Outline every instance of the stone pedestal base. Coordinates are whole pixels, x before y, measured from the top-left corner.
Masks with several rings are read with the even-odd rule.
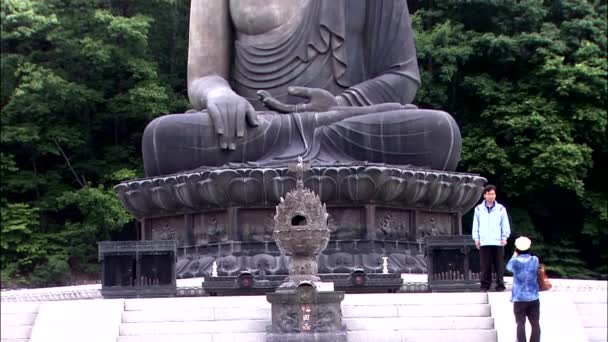
[[[270,333],[266,335],[266,342],[347,342],[346,331],[341,332],[321,333],[316,332],[308,334],[296,333],[288,333],[282,334]]]
[[[341,303],[344,298],[344,292],[339,291],[323,292],[318,292],[315,287],[306,284],[298,287],[283,290],[267,294],[267,300],[271,303],[272,323],[267,329],[266,342],[302,341],[319,342],[346,342],[346,328],[342,323]]]
[[[282,198],[297,185],[295,175],[286,167],[263,168],[227,166],[158,177],[127,181],[114,187],[124,207],[139,220],[141,240],[177,240],[176,278],[210,277],[215,263],[219,276],[236,278],[243,273],[251,273],[256,281],[265,282],[268,276],[287,276],[289,259],[281,254],[272,237],[276,207]],[[361,269],[368,275],[382,273],[383,258],[388,257],[388,273],[427,273],[427,267],[422,248],[425,236],[462,235],[461,217],[478,202],[486,180],[478,175],[418,169],[405,166],[362,163],[358,165],[339,165],[315,166],[303,172],[303,182],[305,187],[314,191],[327,207],[330,238],[328,246],[318,258],[318,274],[348,274]]]

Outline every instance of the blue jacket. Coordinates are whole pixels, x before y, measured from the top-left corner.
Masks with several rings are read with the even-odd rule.
[[[485,199],[482,203],[475,207],[472,230],[472,236],[473,240],[480,240],[481,246],[501,246],[501,240],[506,240],[510,235],[511,231],[506,208],[497,202],[494,202],[494,205],[489,212],[485,204]]]
[[[512,300],[514,302],[524,301],[526,302],[535,300],[539,298],[539,290],[537,278],[538,274],[539,262],[538,257],[527,254],[521,254],[516,257],[512,257],[505,268],[513,273]]]

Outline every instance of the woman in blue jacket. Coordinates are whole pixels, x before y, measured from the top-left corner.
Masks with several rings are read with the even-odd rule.
[[[512,301],[514,304],[514,313],[517,326],[517,342],[524,342],[526,339],[525,326],[526,316],[528,319],[532,329],[530,338],[530,342],[540,342],[540,328],[539,321],[540,313],[539,288],[537,278],[538,274],[539,262],[538,258],[530,254],[530,250],[531,243],[530,239],[522,236],[515,240],[515,245],[516,249],[506,268],[513,273]]]

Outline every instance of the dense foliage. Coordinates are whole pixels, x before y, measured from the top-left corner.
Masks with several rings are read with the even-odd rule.
[[[145,124],[155,116],[173,111],[183,111],[187,103],[184,96],[187,35],[188,3],[168,1],[20,0],[2,0],[1,11],[2,84],[1,93],[2,152],[1,159],[2,192],[1,261],[3,282],[29,282],[35,285],[58,284],[96,272],[96,242],[113,238],[135,238],[134,219],[122,208],[111,187],[121,180],[143,176],[139,145]]]
[[[124,1],[76,0],[2,0],[1,5],[1,165],[1,229],[0,258],[3,285],[44,285],[61,284],[96,273],[96,242],[102,240],[136,238],[136,223],[113,195],[112,186],[122,180],[143,176],[139,142],[146,123],[157,115],[187,110],[185,83],[189,1],[174,0]],[[606,29],[606,1],[579,0],[435,1],[410,1],[423,83],[415,102],[423,108],[442,108],[454,114],[464,137],[463,158],[458,171],[481,173],[499,188],[498,200],[509,207],[514,235],[527,234],[534,238],[538,251],[555,276],[607,278],[608,252],[600,246],[608,244],[608,190],[603,177],[608,174]]]
[[[480,173],[498,186],[498,199],[510,209],[514,237],[525,233],[533,237],[537,251],[554,275],[579,278],[608,276],[608,252],[600,247],[608,242],[608,190],[605,178],[608,173],[607,101],[607,26],[605,1],[564,0],[486,1],[421,1],[416,4],[415,29],[417,37],[419,63],[423,68],[423,90],[418,94],[417,101],[421,106],[443,108],[455,115],[463,134],[463,157],[459,167],[461,171]]]

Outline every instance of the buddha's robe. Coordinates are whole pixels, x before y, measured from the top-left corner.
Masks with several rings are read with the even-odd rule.
[[[404,106],[412,100],[420,81],[413,37],[406,1],[378,0],[311,0],[301,16],[295,16],[281,26],[265,34],[252,36],[241,34],[234,45],[230,84],[235,92],[250,101],[258,112],[259,126],[248,128],[244,138],[238,140],[234,151],[221,150],[210,118],[206,112],[166,115],[152,121],[144,131],[143,145],[144,163],[147,177],[191,170],[201,167],[245,163],[263,166],[282,165],[292,162],[299,156],[319,164],[349,163],[359,161],[415,166],[441,170],[454,170],[460,157],[461,139],[458,127],[450,115],[441,111],[411,109]],[[268,111],[257,98],[257,90],[265,90],[282,102],[294,104],[303,100],[286,94],[289,85],[326,89],[352,107],[336,107],[327,112],[309,112],[284,114]]]

